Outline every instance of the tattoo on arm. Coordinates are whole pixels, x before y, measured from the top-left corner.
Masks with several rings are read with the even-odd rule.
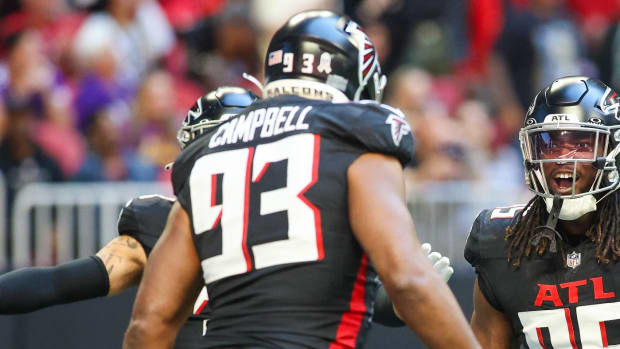
[[[123,261],[123,257],[115,253],[115,251],[111,251],[102,254],[102,260],[103,260],[109,275],[111,275],[112,272],[116,264],[120,263]]]
[[[120,236],[120,237],[112,241],[111,244],[115,245],[119,245],[128,247],[132,249],[136,249],[138,247],[138,243],[136,241],[129,237],[125,236]]]
[[[107,246],[102,249],[98,254],[104,263],[110,276],[117,265],[121,269],[123,264],[134,259],[130,256],[140,252],[130,252],[126,249],[137,250],[142,246],[134,239],[128,236],[120,236],[109,242]]]

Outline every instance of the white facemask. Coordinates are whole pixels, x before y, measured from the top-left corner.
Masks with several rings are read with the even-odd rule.
[[[562,205],[559,216],[559,219],[569,221],[575,220],[590,212],[596,211],[597,205],[597,201],[593,195],[587,195],[578,198],[570,199],[564,199]],[[553,204],[553,198],[545,198],[546,208],[550,214]]]

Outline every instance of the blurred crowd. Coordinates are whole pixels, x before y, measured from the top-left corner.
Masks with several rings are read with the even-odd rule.
[[[389,83],[384,102],[402,109],[410,121],[417,140],[416,157],[407,170],[410,185],[415,186],[425,181],[478,180],[499,187],[524,185],[517,134],[530,101],[538,90],[559,76],[582,74],[594,76],[619,89],[620,85],[620,34],[617,29],[620,0],[295,0],[1,0],[0,5],[0,168],[11,192],[33,181],[168,181],[170,173],[163,169],[180,151],[174,136],[187,110],[200,95],[220,85],[238,85],[258,91],[252,83],[242,78],[244,72],[262,79],[262,62],[270,35],[292,14],[309,8],[332,9],[348,14],[362,25],[375,44]]]

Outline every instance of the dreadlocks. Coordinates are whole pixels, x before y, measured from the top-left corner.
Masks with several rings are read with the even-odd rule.
[[[536,228],[543,225],[548,215],[543,197],[535,196],[527,204],[517,215],[516,219],[506,230],[505,240],[510,240],[508,251],[508,260],[512,262],[514,266],[519,267],[523,256],[529,257],[533,251],[542,256],[547,250],[550,244],[550,239],[540,239],[537,245],[530,244]],[[601,201],[596,212],[594,223],[586,232],[586,237],[596,243],[596,258],[598,262],[607,264],[620,258],[620,192],[616,191]],[[560,252],[566,266],[566,256],[564,244],[559,242]]]

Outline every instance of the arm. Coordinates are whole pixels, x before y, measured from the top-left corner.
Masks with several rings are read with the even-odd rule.
[[[0,277],[0,314],[14,314],[34,311],[54,305],[63,304],[109,295],[113,295],[139,282],[142,270],[146,262],[146,256],[141,246],[134,238],[122,236],[114,239],[94,256],[68,262],[52,267],[37,267],[25,268],[10,272]]]
[[[432,348],[480,348],[456,300],[448,287],[433,269],[416,236],[412,220],[405,203],[405,199],[402,167],[396,159],[382,155],[369,153],[361,156],[351,165],[348,171],[349,199],[349,214],[353,230],[359,242],[369,255],[383,282],[387,292],[406,324],[415,331],[425,344]]]
[[[109,286],[109,280],[103,263],[98,257],[93,256],[68,262],[52,267],[29,267],[10,272],[0,276],[0,314],[17,314],[29,312],[45,308],[53,305],[69,303],[87,299],[105,296],[108,292]]]
[[[171,210],[165,230],[151,254],[136,299],[131,320],[124,339],[123,349],[142,348],[171,348],[180,327],[191,313],[193,303],[199,294],[202,284],[199,259],[193,244],[189,218],[186,211],[176,202]]]
[[[103,262],[107,271],[109,279],[109,289],[108,296],[115,295],[130,287],[138,285],[141,276],[145,266],[147,258],[143,247],[137,240],[129,236],[121,235],[112,240],[96,254]]]
[[[474,285],[474,309],[471,321],[471,326],[474,333],[484,349],[509,349],[513,332],[512,328],[509,321],[503,313],[497,310],[490,305],[480,289],[477,278]]]
[[[379,323],[386,326],[393,327],[400,327],[405,325],[401,318],[401,317],[389,298],[382,282],[379,286],[375,299],[373,322]],[[448,282],[454,271],[450,264],[449,257],[444,257],[437,251],[431,253],[432,249],[430,243],[425,243],[420,246],[426,254],[434,269],[445,282]]]

